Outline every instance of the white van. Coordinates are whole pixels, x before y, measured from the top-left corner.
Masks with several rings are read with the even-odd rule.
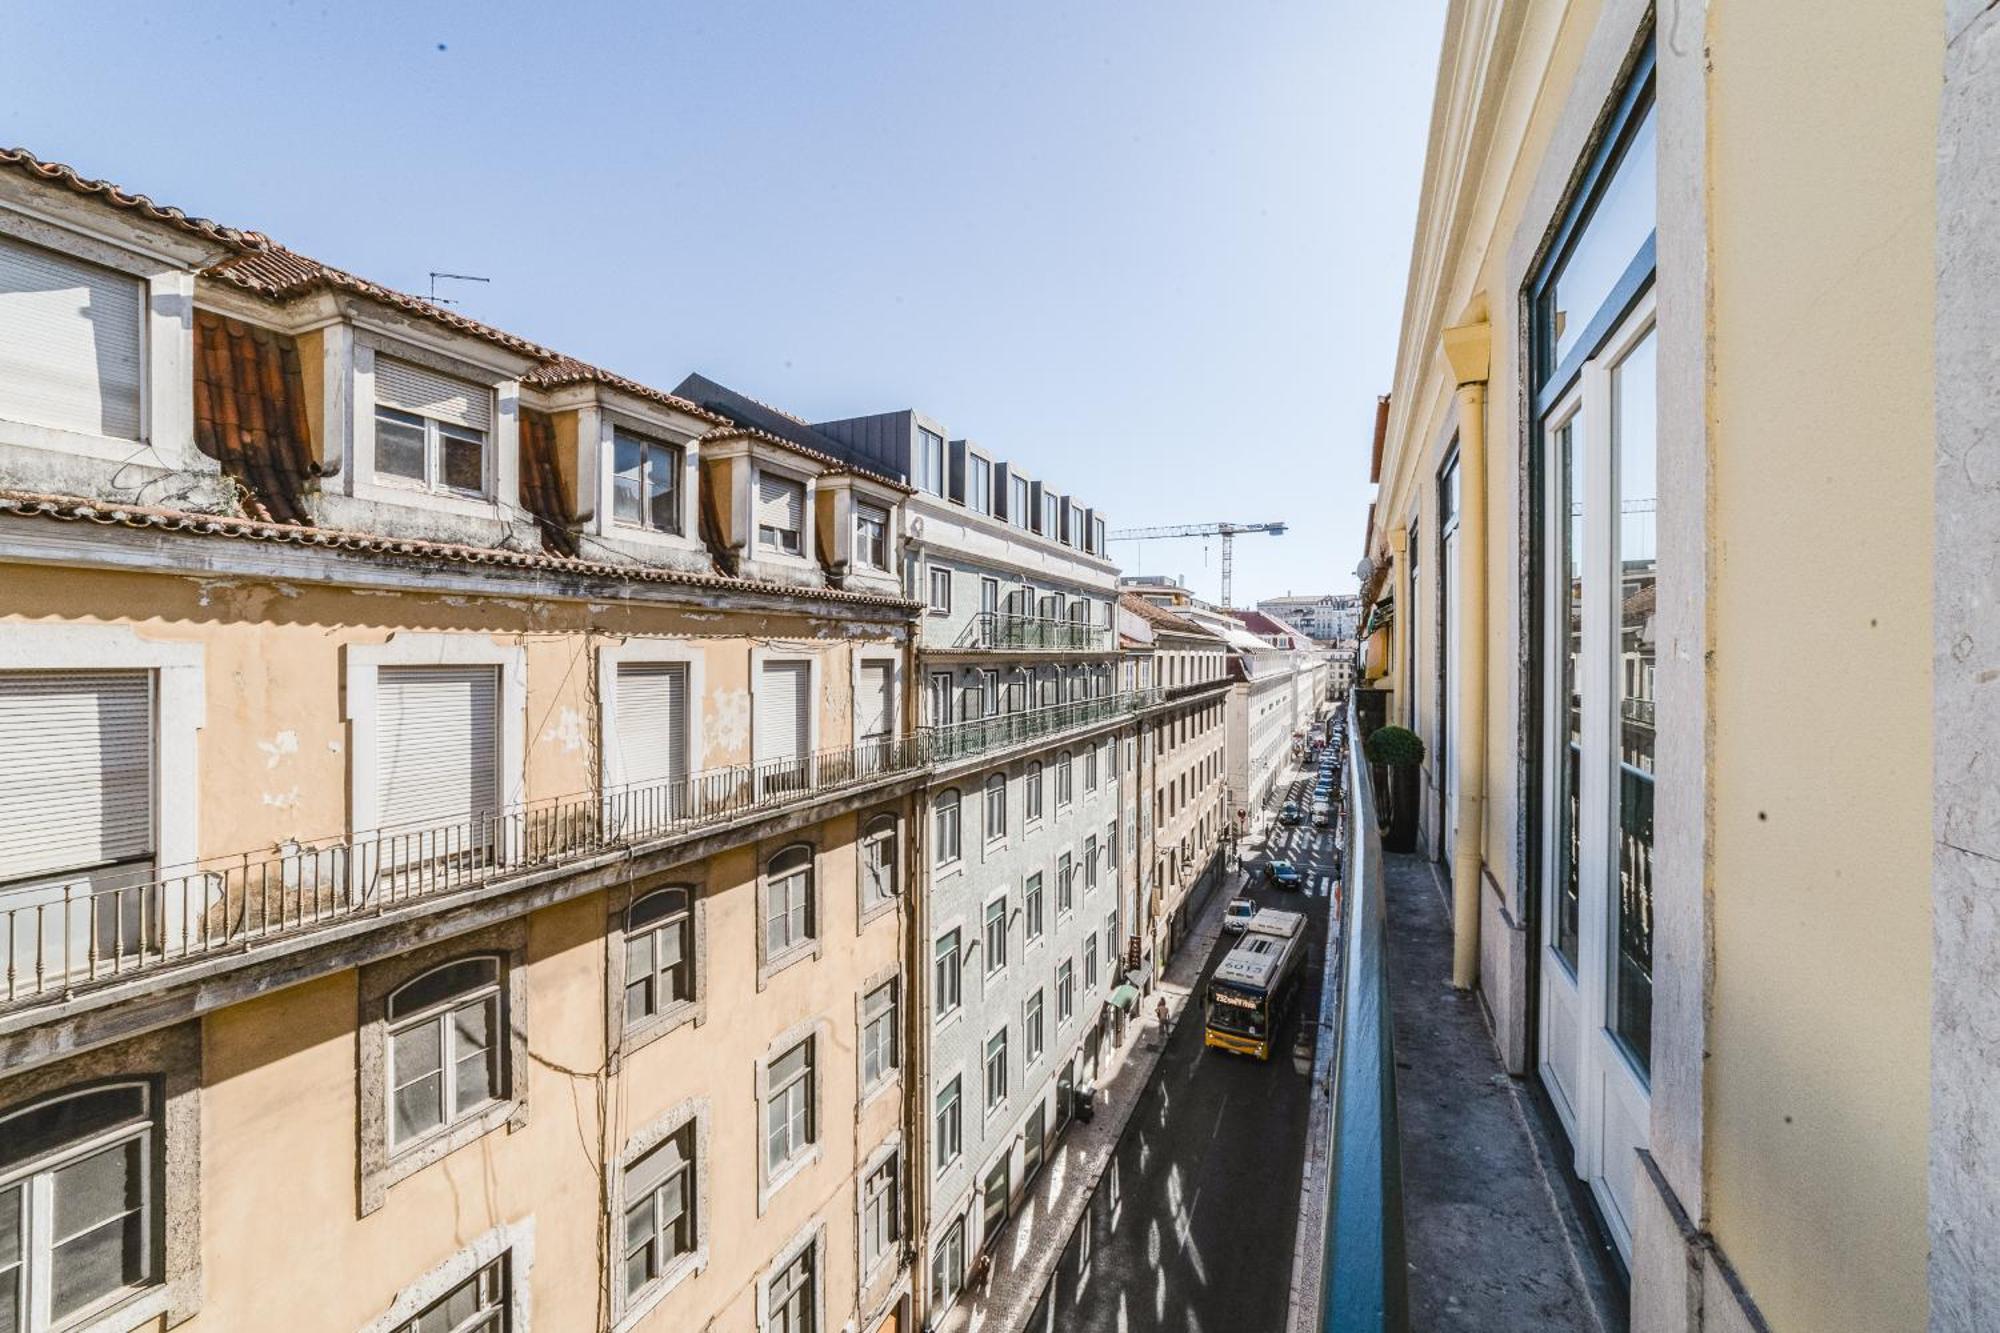
[[[1312,822],[1314,826],[1323,828],[1332,825],[1332,811],[1331,804],[1326,801],[1315,801],[1312,812]]]

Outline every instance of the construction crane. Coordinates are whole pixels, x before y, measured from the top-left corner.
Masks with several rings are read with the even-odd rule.
[[[1233,538],[1240,534],[1265,533],[1276,536],[1286,532],[1288,526],[1284,522],[1238,523],[1224,521],[1212,523],[1119,530],[1108,534],[1108,541],[1219,537],[1221,542],[1221,599],[1224,609],[1232,607]]]

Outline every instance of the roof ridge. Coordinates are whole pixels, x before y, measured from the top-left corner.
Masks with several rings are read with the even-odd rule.
[[[203,217],[191,215],[176,206],[160,204],[144,194],[128,191],[106,180],[87,177],[66,164],[43,159],[24,147],[0,148],[0,163],[43,181],[61,185],[77,193],[97,197],[116,207],[217,240],[241,251],[256,252],[271,248],[274,243],[262,232],[231,227]]]

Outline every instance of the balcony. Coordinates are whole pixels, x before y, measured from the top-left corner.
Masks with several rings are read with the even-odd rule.
[[[1084,729],[1139,710],[1161,701],[1162,690],[1151,688],[1116,693],[926,728],[919,735],[927,761],[942,764],[1001,751],[1038,739]]]
[[[1383,853],[1369,765],[1351,762],[1344,786],[1347,861],[1339,936],[1330,956],[1315,1081],[1315,1135],[1304,1188],[1304,1225],[1311,1231],[1299,1248],[1317,1272],[1295,1326],[1325,1333],[1398,1333],[1405,1329],[1602,1329],[1622,1326],[1623,1307],[1599,1265],[1576,1257],[1604,1253],[1593,1225],[1570,1206],[1565,1163],[1553,1150],[1528,1081],[1508,1075],[1501,1064],[1475,994],[1440,988],[1437,978],[1450,975],[1452,936],[1442,869],[1421,855]],[[1350,757],[1359,753],[1355,703],[1346,709]]]
[[[975,615],[950,644],[927,644],[928,649],[935,652],[1108,653],[1114,649],[1112,630],[1068,619],[1036,617],[997,612],[982,612]]]
[[[168,973],[202,961],[250,953],[264,943],[332,932],[401,907],[485,887],[501,888],[540,871],[607,855],[648,851],[744,818],[807,805],[925,766],[929,753],[921,737],[892,737],[760,764],[731,766],[671,780],[539,801],[478,813],[449,825],[384,829],[211,860],[164,875],[138,875],[114,885],[82,879],[0,893],[0,1016],[58,1001],[132,977]]]

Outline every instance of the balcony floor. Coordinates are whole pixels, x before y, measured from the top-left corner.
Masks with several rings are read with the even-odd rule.
[[[1475,993],[1458,993],[1449,987],[1452,948],[1448,893],[1432,865],[1417,855],[1389,854],[1385,864],[1410,1320],[1412,1330],[1614,1330],[1624,1328],[1624,1310],[1609,1290],[1593,1248],[1593,1232],[1576,1213],[1560,1166],[1543,1151],[1528,1087],[1504,1072]]]

